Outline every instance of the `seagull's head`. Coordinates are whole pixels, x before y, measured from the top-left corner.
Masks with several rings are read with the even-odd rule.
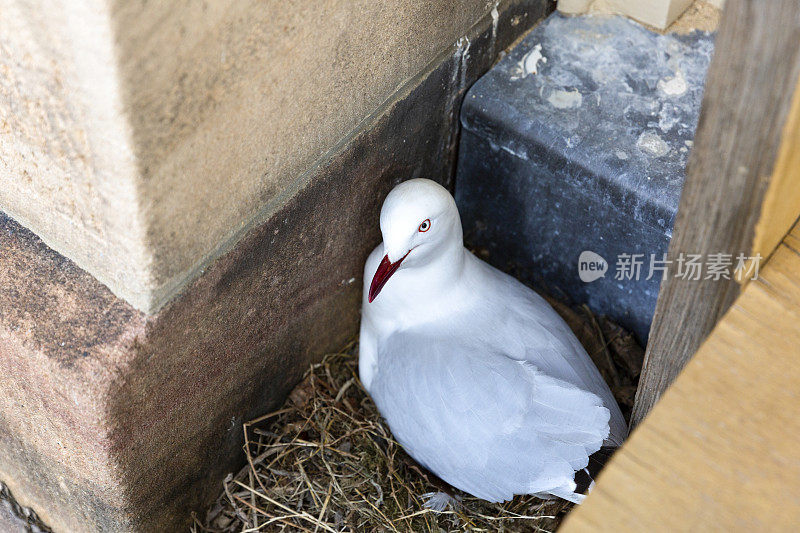
[[[430,264],[450,252],[463,250],[463,238],[460,217],[454,200],[449,191],[434,181],[419,178],[406,181],[396,186],[385,199],[380,216],[380,226],[383,238],[384,256],[372,280],[369,291],[369,302],[373,301],[392,275],[401,268],[413,268]]]

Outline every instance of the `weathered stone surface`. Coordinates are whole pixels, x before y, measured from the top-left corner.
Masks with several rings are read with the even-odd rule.
[[[6,485],[0,480],[0,530],[4,533],[50,533],[50,529],[42,523],[36,512],[29,508],[21,505],[17,501]]]
[[[211,261],[232,247],[247,231],[276,212],[328,153],[334,153],[345,135],[352,134],[404,83],[425,69],[481,19],[519,0],[504,0],[500,6],[485,0],[393,0],[386,2],[339,0],[288,4],[279,1],[169,2],[82,0],[67,3],[47,0],[40,2],[11,1],[3,3],[0,30],[0,207],[139,309],[151,313],[173,297]]]
[[[467,86],[489,68],[498,53],[551,8],[550,1],[534,0],[509,3],[495,18],[488,14],[458,46],[413,80],[321,165],[296,182],[282,206],[206,269],[181,295],[155,314],[146,315],[112,294],[106,287],[9,218],[0,218],[0,475],[22,504],[31,506],[58,531],[177,531],[186,525],[190,510],[199,510],[216,495],[221,479],[241,463],[241,422],[278,404],[310,361],[326,351],[340,347],[357,329],[363,261],[380,238],[376,220],[383,197],[398,181],[423,175],[447,184],[452,182],[457,135],[457,110]]]
[[[697,123],[705,75],[713,48],[713,37],[701,31],[684,36],[659,35],[624,17],[568,17],[555,13],[528,35],[515,49],[470,89],[461,112],[462,130],[456,193],[468,242],[488,248],[492,262],[504,269],[514,264],[522,278],[578,303],[588,303],[596,313],[607,314],[646,341],[663,272],[650,270],[651,255],[661,261],[667,249],[685,175],[685,167]],[[579,277],[578,260],[584,250],[600,254],[609,265],[605,277],[586,283]],[[619,257],[639,255],[639,274],[616,271]]]
[[[0,208],[25,226],[33,229],[54,248],[67,255],[114,290],[142,308],[149,307],[146,287],[150,282],[151,255],[144,244],[147,230],[135,179],[140,173],[119,87],[114,54],[111,22],[103,0],[79,0],[68,2],[49,0],[33,3],[11,0],[0,4]]]
[[[12,514],[5,502],[0,501],[0,531],[7,533],[26,533],[26,529],[22,521]]]

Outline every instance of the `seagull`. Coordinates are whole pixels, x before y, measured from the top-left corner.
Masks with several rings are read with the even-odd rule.
[[[385,199],[379,218],[383,240],[366,260],[359,351],[359,377],[400,445],[424,467],[455,488],[489,502],[504,502],[521,493],[550,499],[556,496],[579,504],[591,488],[596,470],[627,435],[627,426],[612,393],[571,329],[544,299],[522,283],[477,258],[464,247],[461,220],[455,201],[446,188],[429,179],[411,179],[396,186]],[[429,494],[426,505],[440,511],[453,502],[446,493]]]

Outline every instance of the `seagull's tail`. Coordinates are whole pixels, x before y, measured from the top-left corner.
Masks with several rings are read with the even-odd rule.
[[[604,446],[589,457],[589,462],[587,467],[576,472],[574,478],[576,485],[575,492],[579,494],[587,494],[594,486],[594,481],[599,473],[616,450],[616,447],[608,446]]]

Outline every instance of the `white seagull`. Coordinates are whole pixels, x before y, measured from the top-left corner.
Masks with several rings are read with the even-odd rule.
[[[569,327],[543,298],[520,282],[475,257],[464,248],[460,216],[451,194],[432,180],[413,179],[396,186],[385,199],[379,220],[384,241],[370,254],[365,267],[359,362],[359,376],[400,445],[418,462],[452,486],[491,503],[511,500],[515,494],[535,494],[541,497],[557,496],[579,504],[591,485],[590,455],[595,458],[620,445],[627,434],[626,424],[611,391]],[[427,505],[441,509],[451,501],[448,496],[438,492]]]

